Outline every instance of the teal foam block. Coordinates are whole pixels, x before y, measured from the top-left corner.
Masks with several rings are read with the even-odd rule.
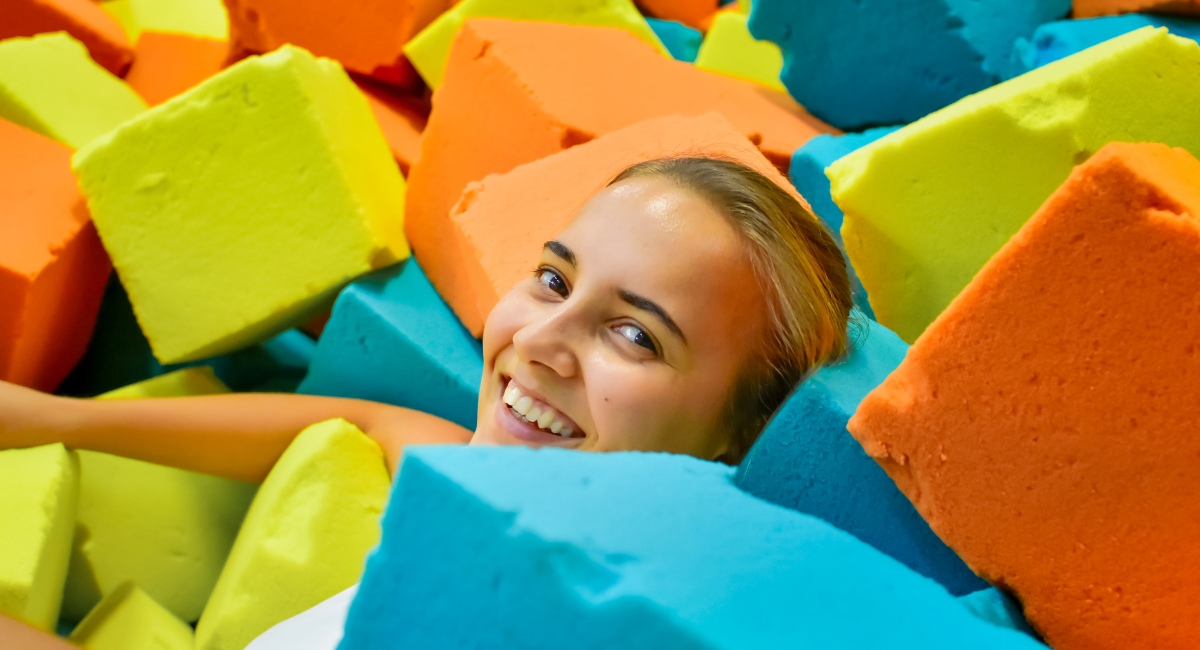
[[[870,126],[909,123],[1008,77],[1014,64],[1011,54],[1016,39],[1030,36],[1040,24],[1067,16],[1071,0],[1007,0],[1003,1],[951,0],[753,0],[749,28],[754,37],[776,42],[785,55],[781,78],[791,95],[814,115],[844,130],[858,130]]]
[[[212,367],[219,378],[234,391],[277,392],[293,392],[303,378],[316,348],[316,342],[299,330],[288,330],[262,343],[224,355],[181,364],[161,365],[153,355],[148,342],[140,329],[128,297],[115,274],[106,288],[94,332],[84,357],[58,389],[59,394],[81,397],[90,397],[186,367],[204,365]]]
[[[299,393],[374,400],[428,412],[473,430],[476,423],[479,382],[483,372],[481,347],[438,295],[416,262],[412,260],[371,274],[349,285],[339,296],[317,346],[317,352]]]
[[[993,624],[1033,636],[1035,633],[1026,620],[1020,608],[1016,603],[997,588],[988,588],[959,598],[960,602],[978,617]]]
[[[864,331],[856,334],[851,353],[840,363],[820,369],[790,396],[740,465],[735,478],[736,486],[769,502],[825,520],[905,564],[913,570],[942,584],[951,594],[962,595],[988,587],[934,533],[882,469],[862,449],[846,429],[847,422],[867,393],[874,389],[903,360],[908,346],[895,334],[871,320]]]
[[[646,18],[647,23],[663,43],[673,58],[690,63],[694,63],[697,57],[699,48],[703,39],[703,34],[698,30],[675,21],[650,18]]]
[[[340,650],[399,648],[496,648],[604,650],[678,649],[865,648],[1042,648],[1034,639],[980,620],[941,587],[851,536],[815,518],[760,501],[732,486],[732,468],[684,456],[627,452],[604,454],[518,447],[421,447],[408,451],[385,513],[380,546],[372,553],[349,613]]]
[[[1029,39],[1020,39],[1014,47],[1014,57],[1019,65],[1013,70],[1014,76],[1067,57],[1111,39],[1147,26],[1165,27],[1175,35],[1200,41],[1200,20],[1138,14],[1121,15],[1077,20],[1056,21],[1040,26]]]
[[[817,217],[828,227],[839,247],[844,248],[840,232],[844,214],[831,197],[830,182],[825,173],[826,168],[842,157],[887,135],[901,127],[880,127],[860,133],[849,133],[841,135],[817,135],[794,153],[789,174],[794,186],[809,203]],[[855,306],[869,318],[874,319],[874,313],[870,307],[866,291],[847,258],[846,262],[850,272],[851,289]]]

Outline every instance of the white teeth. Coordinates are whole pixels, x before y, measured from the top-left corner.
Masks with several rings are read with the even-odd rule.
[[[503,394],[503,400],[507,406],[513,406],[519,397],[519,390],[510,382]]]
[[[546,429],[554,422],[557,420],[557,413],[551,409],[546,409],[536,418],[536,422],[539,428]],[[532,412],[527,416],[532,420]]]
[[[521,415],[525,415],[533,405],[533,400],[528,396],[521,396],[512,407],[516,411]]]
[[[565,438],[571,437],[574,432],[572,428],[565,426],[558,412],[550,407],[539,404],[535,405],[533,398],[523,395],[515,383],[510,381],[503,394],[503,401],[526,421],[537,426],[542,429]]]
[[[573,429],[568,427],[563,427],[559,433],[560,436],[564,438],[570,438],[573,434]]]
[[[561,421],[554,421],[549,428],[551,432],[557,435],[563,428]],[[544,426],[541,428],[545,428]]]
[[[542,408],[538,406],[532,406],[524,415],[525,419],[530,422],[536,422],[543,412]]]

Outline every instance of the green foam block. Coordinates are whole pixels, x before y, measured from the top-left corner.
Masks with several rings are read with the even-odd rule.
[[[74,165],[96,225],[156,357],[163,363],[183,362],[226,353],[266,339],[328,305],[336,291],[352,278],[410,255],[403,231],[404,181],[363,96],[336,62],[317,58],[300,48],[285,46],[275,52],[239,62],[191,90],[133,119],[75,154]]]
[[[79,148],[123,122],[145,111],[147,106],[134,90],[93,61],[81,43],[62,31],[25,38],[12,38],[0,42],[0,117],[47,136],[73,148]]]
[[[834,200],[845,211],[842,233],[847,253],[870,298],[877,320],[911,344],[972,278],[985,262],[1025,223],[1077,165],[1109,141],[1160,142],[1200,155],[1200,124],[1195,117],[1200,101],[1200,43],[1169,35],[1165,29],[1144,28],[966,98],[839,160],[828,169]]]
[[[34,448],[0,451],[0,614],[21,620],[44,630],[54,630],[58,619],[64,582],[70,554],[78,486],[78,474],[74,459],[61,443]]]
[[[70,640],[88,650],[191,650],[194,646],[194,634],[191,627],[176,617],[132,582],[127,582],[110,594],[90,612],[86,618],[71,632]]]
[[[272,626],[314,606],[356,583],[362,571],[367,552],[377,544],[380,535],[379,520],[391,485],[381,450],[374,442],[345,420],[333,420],[310,426],[295,439],[260,487],[208,604],[196,628],[198,650],[239,650]]]

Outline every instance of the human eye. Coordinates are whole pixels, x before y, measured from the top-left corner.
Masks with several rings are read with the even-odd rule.
[[[620,324],[613,329],[628,341],[657,355],[658,353],[658,348],[652,337],[639,327],[632,324]]]
[[[560,273],[550,267],[542,266],[534,270],[534,278],[540,285],[548,289],[561,297],[566,298],[569,294],[569,288],[565,280]]]

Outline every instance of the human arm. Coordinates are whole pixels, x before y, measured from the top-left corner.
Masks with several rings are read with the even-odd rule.
[[[390,472],[394,473],[406,444],[451,444],[468,442],[472,432],[440,418],[410,409],[361,400],[282,394],[243,394],[122,400],[93,400],[58,397],[0,381],[0,449],[27,447],[60,442],[70,448],[91,450],[256,483],[261,482],[296,435],[310,424],[341,417],[360,428],[383,448]]]

